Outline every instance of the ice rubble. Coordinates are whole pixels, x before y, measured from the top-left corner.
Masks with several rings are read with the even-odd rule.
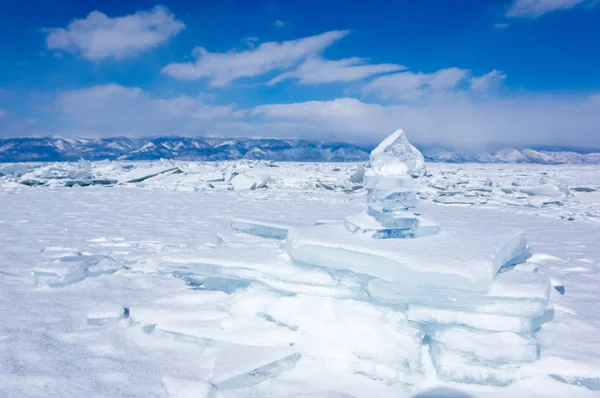
[[[160,261],[158,272],[179,277],[198,290],[205,290],[202,296],[187,294],[153,303],[146,308],[130,308],[130,322],[151,334],[193,342],[208,347],[253,346],[268,347],[275,355],[272,363],[238,370],[212,383],[222,389],[244,388],[268,379],[280,378],[296,366],[315,361],[322,366],[336,366],[381,382],[414,384],[426,373],[425,362],[432,363],[440,379],[459,382],[505,385],[522,377],[521,366],[540,358],[540,345],[535,338],[536,330],[553,318],[554,310],[549,304],[551,285],[548,277],[535,272],[535,268],[517,266],[531,257],[531,251],[522,232],[465,224],[461,216],[466,209],[458,208],[438,224],[417,214],[412,179],[425,173],[424,164],[402,132],[396,132],[378,148],[373,157],[378,166],[364,173],[367,189],[384,192],[368,202],[369,211],[339,222],[319,223],[313,226],[293,226],[258,220],[233,219],[232,229],[263,237],[280,239],[254,243],[252,251],[238,252],[235,244],[217,245],[192,257],[164,256]],[[409,233],[388,234],[381,240],[377,234],[356,231],[348,225],[358,218],[361,229],[373,222],[383,231],[401,230]],[[232,351],[231,362],[248,362],[242,348]],[[384,194],[404,187],[399,195]]]
[[[399,130],[377,148],[372,157],[375,167],[358,168],[353,179],[367,187],[367,211],[336,220],[309,223],[233,218],[230,234],[219,234],[214,243],[203,245],[191,255],[163,254],[144,264],[130,264],[130,271],[172,275],[184,281],[188,288],[169,297],[136,305],[106,303],[86,315],[88,326],[103,325],[122,322],[155,337],[197,344],[205,350],[203,356],[211,360],[212,375],[205,380],[166,377],[161,381],[171,395],[194,393],[217,396],[224,391],[238,391],[240,397],[251,388],[268,388],[271,394],[278,389],[304,391],[307,371],[314,376],[345,372],[366,377],[370,387],[421,383],[431,364],[440,379],[458,382],[505,385],[526,375],[521,368],[539,359],[542,351],[535,335],[538,329],[553,318],[554,310],[549,304],[552,282],[531,264],[522,265],[532,253],[522,232],[509,229],[467,224],[469,208],[459,207],[448,210],[449,216],[430,220],[420,215],[418,198],[432,194],[419,188],[426,171],[422,157],[408,142],[404,133]],[[252,190],[256,193],[257,181],[267,181],[248,164],[232,167],[231,163],[220,166],[218,173],[203,164],[187,168],[164,162],[142,170],[126,170],[128,181],[137,180],[135,184],[170,183],[185,178],[210,184],[216,189]],[[124,266],[108,257],[78,253],[64,247],[33,269],[37,283],[62,288],[88,277],[115,272]],[[493,189],[491,180],[473,182],[453,174],[454,187],[444,186],[443,180],[435,183],[448,199],[464,200],[467,191],[487,195]],[[318,386],[351,394],[352,387],[338,385],[333,376]],[[260,237],[241,245],[237,238],[245,233]]]

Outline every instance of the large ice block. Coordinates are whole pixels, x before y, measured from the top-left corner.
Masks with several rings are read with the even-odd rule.
[[[453,309],[441,309],[414,305],[410,305],[407,314],[409,320],[414,322],[431,325],[448,326],[460,325],[476,329],[505,332],[520,333],[531,333],[545,323],[553,319],[554,313],[554,308],[547,308],[542,315],[531,317],[520,317],[510,316],[451,310]]]
[[[419,288],[444,288],[471,291],[487,292],[490,288],[495,275],[503,265],[520,256],[527,250],[527,242],[522,232],[509,229],[490,229],[485,224],[471,225],[455,222],[443,225],[441,234],[411,239],[393,239],[379,240],[363,234],[350,234],[343,226],[331,225],[291,229],[286,240],[286,251],[295,262],[314,265],[325,268],[351,271],[355,273],[368,275],[389,282],[395,282]]]

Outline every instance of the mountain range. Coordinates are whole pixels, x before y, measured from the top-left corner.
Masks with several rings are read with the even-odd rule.
[[[95,139],[74,139],[58,137],[34,138],[0,138],[0,162],[43,162],[87,160],[140,160],[169,159],[206,161],[248,159],[283,161],[323,161],[338,162],[367,160],[372,147],[347,143],[289,139],[233,138],[203,137],[199,138],[177,137],[170,136],[147,139],[119,137]],[[474,162],[479,163],[526,163],[549,164],[600,164],[600,152],[565,150],[545,150],[526,148],[508,148],[497,151],[471,151],[435,146],[417,146],[428,161],[458,163]]]

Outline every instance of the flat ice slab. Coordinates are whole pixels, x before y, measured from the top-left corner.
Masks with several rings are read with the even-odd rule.
[[[485,293],[460,291],[449,289],[434,289],[426,291],[419,287],[414,288],[401,284],[385,282],[378,279],[371,280],[368,284],[368,290],[371,297],[383,303],[392,304],[412,304],[444,309],[511,316],[537,316],[543,314],[546,309],[550,296],[550,281],[548,277],[540,273],[515,270],[500,273],[495,277],[489,291]]]
[[[375,277],[388,282],[394,282],[414,287],[441,288],[485,292],[489,290],[494,277],[503,265],[508,264],[528,251],[527,242],[522,232],[499,227],[491,228],[484,223],[474,224],[460,223],[453,219],[451,223],[441,223],[441,234],[411,239],[372,239],[369,235],[351,233],[342,226],[334,225],[324,225],[290,230],[286,242],[286,249],[291,258],[296,262],[324,267],[350,271]]]

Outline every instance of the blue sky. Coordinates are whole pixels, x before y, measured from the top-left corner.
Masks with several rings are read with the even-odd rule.
[[[263,136],[331,139],[373,143],[401,126],[415,142],[454,144],[460,146],[486,144],[600,146],[600,19],[600,4],[595,0],[397,0],[349,0],[261,1],[255,0],[189,1],[34,1],[0,0],[0,136],[57,135],[71,137],[181,135]]]

